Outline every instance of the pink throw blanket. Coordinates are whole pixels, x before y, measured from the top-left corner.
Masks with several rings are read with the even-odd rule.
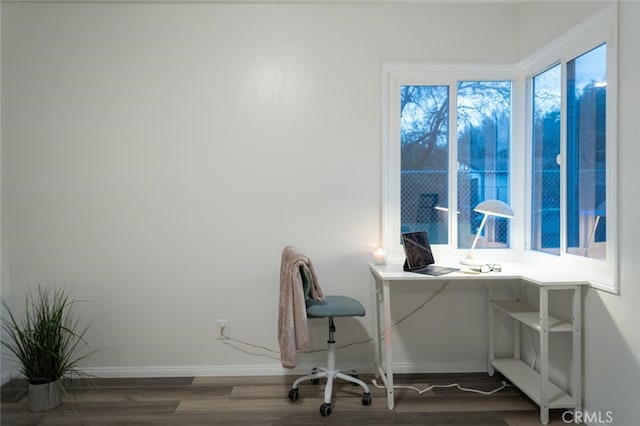
[[[309,297],[318,301],[325,299],[323,292],[310,259],[306,256],[298,252],[294,246],[288,246],[283,249],[281,260],[279,309],[278,328],[278,339],[280,347],[282,365],[286,368],[294,368],[296,364],[296,351],[309,346],[310,338],[307,321],[305,299],[300,267],[306,270],[311,281],[311,285]]]

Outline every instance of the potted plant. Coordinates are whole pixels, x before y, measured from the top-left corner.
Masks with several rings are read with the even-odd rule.
[[[29,292],[26,299],[25,310],[21,319],[16,318],[6,302],[2,302],[6,311],[2,319],[2,343],[15,357],[19,365],[19,371],[27,381],[29,386],[29,410],[34,411],[44,411],[58,406],[61,401],[62,380],[85,375],[79,369],[79,363],[91,354],[85,336],[91,325],[90,321],[82,325],[74,313],[74,306],[78,301],[72,297],[68,289],[55,287],[51,285],[45,287],[38,285],[36,292]]]

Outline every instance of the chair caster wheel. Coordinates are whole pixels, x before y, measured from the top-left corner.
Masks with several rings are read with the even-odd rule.
[[[288,397],[291,401],[295,401],[298,400],[299,396],[299,392],[297,388],[291,388],[289,392]]]
[[[372,399],[370,393],[363,393],[362,400],[362,405],[366,406],[370,406],[372,403]]]
[[[320,406],[320,410],[319,410],[322,416],[329,416],[331,413],[331,404],[324,403]]]

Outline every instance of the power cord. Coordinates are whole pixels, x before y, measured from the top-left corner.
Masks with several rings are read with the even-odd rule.
[[[432,385],[423,389],[419,389],[415,387],[406,385],[394,385],[394,389],[407,389],[416,391],[420,395],[436,388],[457,388],[462,391],[476,393],[484,395],[491,395],[514,385],[508,384],[504,381],[501,381],[501,386],[490,391],[485,391],[463,387],[457,383],[442,385]],[[264,346],[256,345],[236,339],[228,337],[222,342],[225,344],[239,351],[250,355],[267,357],[279,361],[279,357],[263,353],[253,352],[247,350],[228,342],[229,340],[269,352],[279,354],[279,352]],[[382,385],[378,384],[375,378],[370,381],[377,389],[387,389]],[[355,342],[346,346],[351,346],[357,344],[366,343],[364,342]],[[321,350],[316,350],[314,351],[308,351],[305,353],[321,352]]]
[[[462,391],[476,393],[486,395],[491,395],[504,389],[507,387],[511,387],[515,385],[508,384],[503,380],[500,387],[490,391],[485,391],[463,387],[457,383],[442,385],[432,385],[423,389],[419,389],[415,387],[406,385],[394,385],[393,389],[407,389],[416,391],[420,395],[435,388],[457,388]],[[444,291],[444,290],[451,281],[446,281],[441,288],[435,292],[416,308],[395,323],[391,328],[392,331],[396,329],[400,324],[422,308],[434,298]],[[371,383],[377,388],[382,389],[386,389],[385,387],[377,383],[376,379],[372,379]]]
[[[426,392],[430,391],[435,388],[451,388],[455,387],[462,391],[467,392],[471,392],[486,395],[491,395],[504,389],[507,387],[512,387],[515,385],[508,384],[504,381],[501,381],[501,386],[493,390],[489,391],[484,391],[470,388],[466,388],[461,386],[457,383],[448,384],[444,385],[432,385],[428,387],[421,390],[417,388],[412,386],[402,385],[394,385],[393,388],[396,389],[406,389],[413,390],[417,392],[421,395]],[[372,379],[372,384],[377,388],[382,389],[386,389],[384,385],[379,385],[376,380],[377,379]]]
[[[221,342],[228,346],[246,354],[265,357],[276,360],[281,358],[267,353],[278,354],[281,352],[264,346],[258,345],[228,336],[222,336]],[[471,392],[486,395],[491,395],[504,389],[504,388],[514,386],[502,381],[500,387],[490,391],[485,391],[463,387],[457,383],[442,385],[432,385],[424,389],[419,389],[413,386],[399,385],[395,385],[393,389],[407,389],[416,391],[419,395],[437,388],[457,388],[462,391],[467,392]],[[391,326],[391,331],[395,330],[405,321],[425,306],[433,299],[442,293],[451,281],[446,281],[443,285],[426,299],[419,305],[404,316]],[[342,349],[367,343],[373,340],[373,338],[369,338],[364,340],[350,343],[337,347],[337,349]],[[238,346],[232,343],[241,344],[253,348],[268,352],[268,353],[253,352]],[[313,350],[301,351],[298,352],[308,354],[321,352],[325,352],[327,348]],[[385,389],[385,387],[377,383],[376,379],[372,379],[371,382],[376,388]],[[384,333],[379,336],[384,340]]]
[[[253,352],[240,347],[229,342],[230,341],[252,347],[264,350],[265,351],[279,354],[279,351],[275,351],[272,349],[262,346],[243,341],[233,338],[227,336],[222,342],[224,344],[243,353],[250,355],[270,358],[279,361],[280,359],[279,357],[273,356],[265,353]]]
[[[267,357],[272,359],[279,360],[279,357],[272,356],[267,354],[253,352],[239,347],[230,342],[241,344],[250,347],[263,350],[275,354],[279,354],[281,352],[267,347],[240,340],[229,336],[222,335],[220,341],[224,344],[246,354],[250,355]],[[421,309],[444,290],[451,281],[446,281],[440,288],[419,305],[391,326],[391,330],[394,331],[399,325]],[[372,337],[367,339],[346,344],[336,347],[336,349],[343,349],[358,345],[366,344],[374,339]],[[311,354],[313,353],[326,352],[326,348],[312,350],[299,351],[299,353]],[[381,339],[384,339],[384,334],[380,334]]]
[[[442,293],[451,281],[447,280],[441,287],[441,288],[436,291],[422,303],[417,307],[411,311],[391,326],[391,330],[393,331],[403,322],[410,317],[415,313],[421,309],[434,298]],[[381,334],[381,338],[384,339],[384,334]],[[371,340],[373,339],[369,339],[369,341]]]

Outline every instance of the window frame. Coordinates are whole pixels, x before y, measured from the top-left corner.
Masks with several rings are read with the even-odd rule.
[[[400,116],[397,108],[400,104],[400,87],[407,85],[449,85],[449,129],[455,129],[449,132],[448,181],[449,206],[448,217],[448,244],[434,244],[432,248],[437,256],[469,251],[467,249],[457,249],[458,229],[457,219],[453,212],[457,211],[457,164],[458,160],[457,143],[457,117],[456,110],[458,81],[512,81],[512,114],[510,160],[512,172],[514,157],[514,103],[517,86],[518,68],[514,65],[494,65],[490,66],[474,65],[419,64],[383,64],[383,164],[382,243],[390,259],[404,259],[404,253],[401,245],[399,232],[401,228],[400,195],[401,171],[400,152]],[[509,222],[511,247],[519,239],[512,234],[513,225]],[[512,200],[515,192],[512,177],[508,199]],[[491,249],[493,253],[510,252],[510,249]]]
[[[559,261],[566,267],[589,272],[591,286],[618,295],[617,211],[617,38],[617,7],[610,5],[520,62],[519,66],[526,86],[525,117],[527,153],[524,166],[526,170],[526,196],[525,251],[538,262],[552,262]],[[605,260],[586,257],[568,253],[567,248],[567,156],[567,124],[566,120],[567,102],[567,63],[603,44],[606,43],[607,57],[606,136],[606,203],[607,207],[606,238],[606,256]],[[561,64],[561,104],[560,155],[562,159],[560,169],[560,254],[558,255],[532,250],[532,191],[533,157],[531,81],[533,77],[558,64]]]

